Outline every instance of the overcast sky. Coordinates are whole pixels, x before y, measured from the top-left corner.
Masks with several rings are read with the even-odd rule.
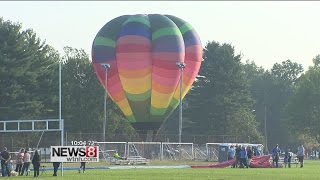
[[[178,1],[174,2],[158,1],[118,1],[98,1],[94,2],[90,1],[47,2],[35,1],[31,2],[21,1],[6,2],[0,1],[0,14],[4,19],[22,23],[23,29],[32,28],[42,40],[44,40],[61,52],[64,46],[70,46],[76,48],[81,48],[91,55],[91,47],[93,40],[97,33],[103,25],[112,19],[121,15],[130,14],[149,14],[153,13],[174,15],[188,22],[195,28],[199,35],[204,46],[209,41],[217,41],[221,43],[231,43],[235,48],[237,53],[242,53],[244,57],[244,62],[246,59],[253,60],[257,65],[270,69],[274,63],[290,59],[303,65],[305,69],[312,64],[312,59],[318,54],[320,54],[320,2],[312,1],[305,2],[287,1],[278,2],[274,1],[268,1],[264,2],[254,1],[243,2],[239,1],[234,2],[226,1],[214,2],[216,1]]]

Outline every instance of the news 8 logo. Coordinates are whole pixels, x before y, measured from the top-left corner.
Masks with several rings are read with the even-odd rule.
[[[99,147],[97,146],[51,146],[51,156],[50,158],[51,162],[99,162]]]
[[[98,155],[98,151],[97,153],[98,149],[97,151],[97,146],[86,146],[86,157],[97,157]]]

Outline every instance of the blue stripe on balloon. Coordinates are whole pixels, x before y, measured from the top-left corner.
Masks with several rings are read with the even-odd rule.
[[[146,26],[140,23],[128,23],[127,25],[122,28],[120,32],[118,37],[120,37],[128,35],[133,35],[142,36],[148,39],[151,39],[151,36],[150,29]]]
[[[153,52],[183,52],[185,51],[184,44],[184,43],[181,37],[177,36],[173,36],[169,35],[171,36],[166,36],[153,41],[152,43],[153,47]]]
[[[186,47],[189,46],[196,45],[200,45],[201,43],[197,35],[194,31],[190,31],[186,32],[183,36],[184,42]]]
[[[98,46],[93,46],[92,53],[94,56],[94,61],[98,63],[105,62],[105,61],[114,60],[116,56],[116,53],[115,48],[112,48],[107,46],[103,46],[97,45]]]

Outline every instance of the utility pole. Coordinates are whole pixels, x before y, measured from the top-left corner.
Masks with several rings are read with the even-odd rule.
[[[180,82],[179,80],[180,86],[180,91],[179,89],[180,93],[179,93],[180,95],[179,100],[180,104],[179,119],[179,144],[181,143],[182,129],[182,87],[183,75],[183,71],[185,67],[185,63],[181,62],[177,62],[176,65],[180,70]]]
[[[107,118],[107,98],[108,96],[107,91],[108,93],[107,86],[108,75],[108,71],[110,68],[110,64],[104,63],[100,65],[104,66],[103,67],[105,71],[105,90],[104,105],[104,114],[103,129],[103,137],[102,141],[105,142],[106,142],[106,134]]]
[[[266,151],[268,151],[268,147],[267,134],[267,112],[266,103],[264,106],[264,127],[265,141],[265,145]]]

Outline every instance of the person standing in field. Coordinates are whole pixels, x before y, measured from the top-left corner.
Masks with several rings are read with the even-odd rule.
[[[286,169],[288,165],[289,153],[288,148],[285,152],[284,157],[284,166]]]
[[[302,168],[304,164],[305,149],[303,146],[304,145],[302,145],[298,147],[298,152],[297,153],[298,159],[300,163],[300,168]]]
[[[41,161],[40,156],[38,152],[38,150],[36,150],[34,155],[33,156],[32,161],[34,172],[34,177],[38,177],[39,175],[40,161]]]
[[[262,155],[262,151],[263,145],[258,145],[256,149],[256,156],[261,156]]]
[[[235,166],[236,168],[239,167],[240,161],[240,157],[241,145],[236,145],[235,148],[236,146],[235,150],[236,154],[235,157],[236,155],[236,161]]]
[[[57,172],[60,165],[60,162],[53,162],[54,171],[53,176],[57,176]]]
[[[244,168],[244,167],[248,168],[248,164],[247,163],[248,159],[247,152],[245,146],[242,146],[240,152],[240,168]]]
[[[235,152],[236,154],[234,147],[234,145],[231,145],[228,151],[228,160],[233,160],[235,157]],[[231,166],[234,168],[235,168],[235,166],[236,162]]]
[[[10,174],[9,165],[11,157],[6,147],[4,147],[2,152],[1,153],[1,157],[0,155],[1,161],[2,178],[3,177],[12,175]]]
[[[15,171],[18,172],[19,177],[21,174],[22,167],[23,163],[24,154],[24,150],[23,148],[19,151],[21,152],[18,152],[17,156],[16,167]]]
[[[248,146],[247,149],[247,166],[251,165],[250,164],[250,162],[253,156],[253,151],[251,146]]]
[[[272,149],[273,164],[273,167],[274,165],[277,169],[279,167],[278,164],[279,159],[281,152],[281,151],[278,144]]]
[[[25,170],[26,173],[26,176],[30,175],[29,174],[29,168],[31,160],[30,159],[30,154],[27,150],[27,148],[24,153],[24,157],[23,159],[24,163],[22,169],[21,176],[23,176]]]
[[[79,173],[81,172],[81,168],[84,174],[85,170],[86,162],[81,162],[80,165],[79,169]]]

